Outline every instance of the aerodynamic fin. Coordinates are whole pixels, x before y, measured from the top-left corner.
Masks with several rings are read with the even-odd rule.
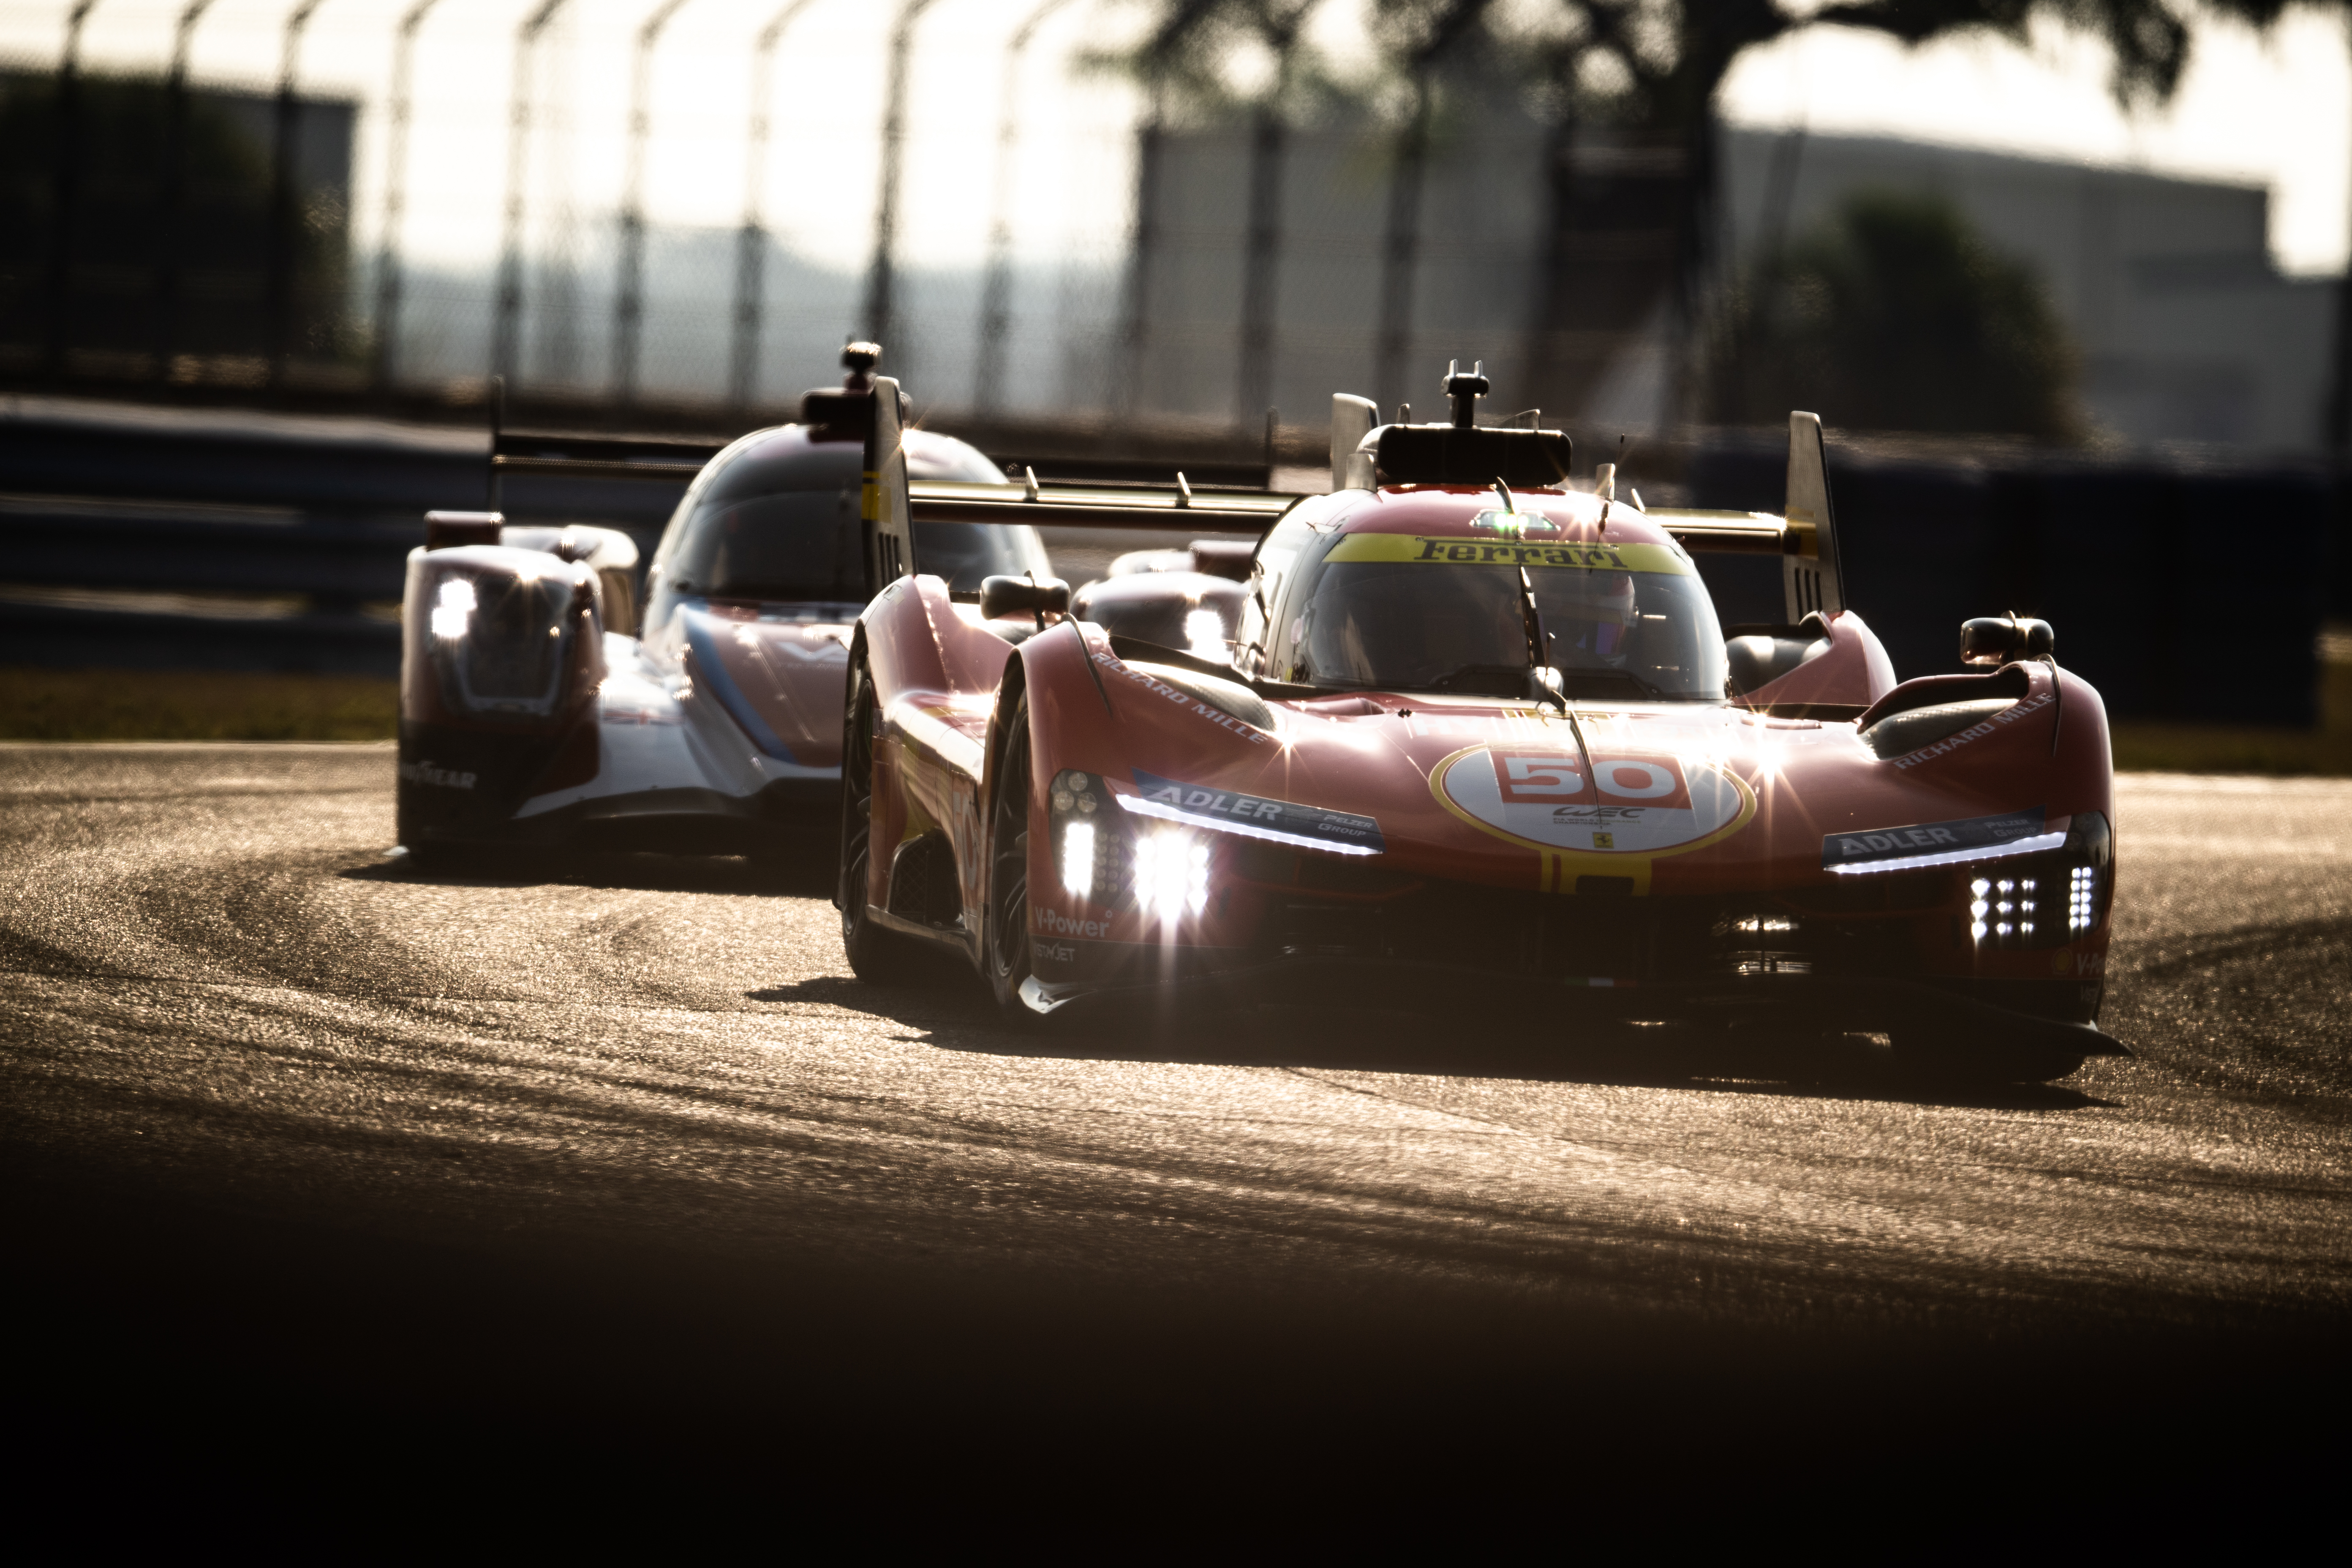
[[[873,379],[872,416],[866,437],[861,505],[867,564],[867,588],[870,598],[898,578],[914,574],[916,566],[911,523],[912,507],[908,466],[901,436],[907,403],[896,379],[877,376]]]
[[[1369,456],[1358,450],[1365,437],[1381,422],[1378,405],[1367,399],[1349,394],[1334,394],[1332,400],[1330,446],[1331,482],[1333,490],[1373,488],[1372,464]]]
[[[1784,517],[1792,531],[1801,531],[1796,545],[1783,556],[1787,624],[1796,625],[1811,613],[1833,614],[1844,609],[1821,420],[1816,414],[1792,411],[1790,415]]]

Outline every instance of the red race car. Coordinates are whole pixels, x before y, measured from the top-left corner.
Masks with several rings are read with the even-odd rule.
[[[1018,486],[910,486],[892,465],[894,398],[877,397],[867,504],[877,561],[908,563],[858,617],[850,646],[839,897],[849,961],[863,977],[890,976],[921,943],[963,953],[1015,1020],[1065,1019],[1126,994],[1437,1005],[1517,993],[1564,1016],[1890,1037],[1897,1057],[1998,1080],[2053,1079],[2119,1047],[2096,1029],[2115,881],[2109,739],[2100,696],[2052,658],[2048,626],[2007,616],[1964,626],[1960,672],[1898,682],[1876,637],[1843,602],[1818,419],[1792,415],[1786,515],[1647,510],[1601,468],[1591,489],[1570,488],[1570,440],[1558,431],[1477,426],[1475,374],[1449,374],[1450,423],[1380,425],[1363,399],[1334,399],[1334,491],[1284,502],[1236,585],[1212,571],[1139,573],[1078,612],[1060,583],[997,577],[961,598],[912,555],[913,520],[1030,521],[1060,503]],[[1771,552],[1784,563],[1785,623],[1722,627],[1693,554],[1712,550]],[[1189,494],[1128,494],[1128,513],[1198,504]]]

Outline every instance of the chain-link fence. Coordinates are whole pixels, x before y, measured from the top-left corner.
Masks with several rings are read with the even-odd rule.
[[[1270,403],[1311,420],[1336,389],[1402,401],[1455,357],[1486,362],[1501,399],[1646,425],[1659,394],[1611,391],[1656,326],[1676,263],[1682,167],[1608,168],[1596,184],[1478,39],[1416,65],[1421,119],[1408,113],[1366,4],[1325,0],[1318,57],[1349,79],[1310,102],[1177,106],[1111,65],[1171,12],[1137,0],[58,0],[0,13],[0,376],[26,383],[479,403],[494,376],[524,401],[604,412],[695,407],[744,416],[784,407],[852,334],[884,340],[890,367],[932,406],[982,416],[1152,414],[1234,432],[1264,430]],[[1578,196],[1571,246],[1557,186]]]

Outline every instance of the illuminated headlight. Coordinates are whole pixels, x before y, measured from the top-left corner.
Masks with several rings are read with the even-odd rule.
[[[2096,923],[2097,870],[2094,867],[2077,866],[2070,872],[2069,904],[2069,931],[2071,935],[2080,935],[2092,930]]]
[[[1165,921],[1173,921],[1181,912],[1201,913],[1205,908],[1208,891],[1209,846],[1204,840],[1190,833],[1164,829],[1139,837],[1134,848],[1134,885],[1138,906]]]
[[[454,640],[466,636],[471,613],[477,608],[477,597],[471,580],[455,576],[440,584],[437,600],[431,613],[430,624],[433,634],[438,638]]]
[[[1061,879],[1064,888],[1076,898],[1085,900],[1091,898],[1094,889],[1096,858],[1096,829],[1091,822],[1076,821],[1064,825],[1061,839]]]

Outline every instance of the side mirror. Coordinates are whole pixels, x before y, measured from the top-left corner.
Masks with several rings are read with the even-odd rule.
[[[1067,614],[1072,593],[1066,582],[1055,578],[1040,581],[1007,575],[992,575],[983,580],[980,601],[981,614],[985,620],[1028,612],[1037,616],[1041,624],[1045,614]]]
[[[1961,631],[1960,658],[1962,663],[1974,666],[1998,666],[2015,661],[2041,658],[2053,652],[2055,632],[2045,620],[2011,616],[1976,617],[1964,622]]]

